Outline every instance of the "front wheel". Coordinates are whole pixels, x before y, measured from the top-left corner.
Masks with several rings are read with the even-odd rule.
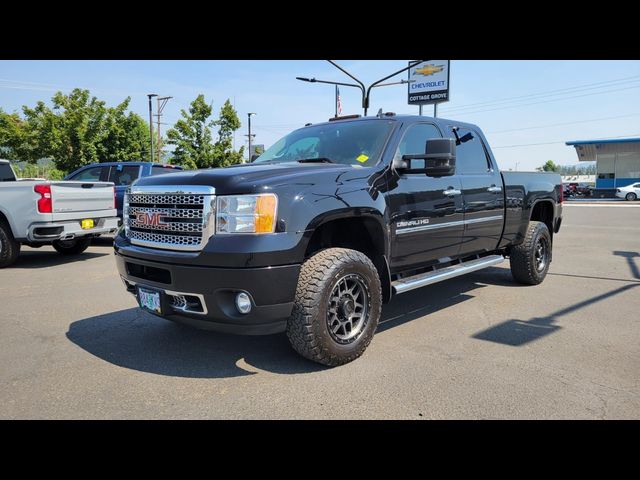
[[[631,192],[630,191],[625,197],[627,201],[633,201],[637,200],[637,196],[635,193]]]
[[[371,341],[378,325],[382,302],[381,285],[377,270],[369,258],[361,252],[342,248],[331,248],[315,254],[302,265],[298,282],[293,310],[287,324],[287,335],[293,348],[304,357],[321,364],[329,366],[343,365],[361,356]]]
[[[550,266],[552,250],[551,236],[547,225],[541,222],[531,221],[528,226],[524,242],[512,248],[510,255],[510,265],[512,274],[515,280],[522,284],[536,285],[541,283],[545,278]]]
[[[53,242],[53,246],[55,250],[62,254],[67,255],[77,255],[83,252],[90,246],[91,242],[91,237],[87,237],[70,240],[60,240]]]

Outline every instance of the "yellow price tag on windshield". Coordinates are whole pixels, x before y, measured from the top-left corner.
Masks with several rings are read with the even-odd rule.
[[[356,156],[356,160],[362,163],[367,161],[370,158],[367,155],[363,154],[362,154],[357,157]]]

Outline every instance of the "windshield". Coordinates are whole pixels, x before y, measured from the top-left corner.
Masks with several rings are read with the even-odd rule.
[[[382,150],[393,125],[393,121],[373,120],[367,121],[337,122],[307,127],[297,130],[282,138],[256,159],[253,163],[272,162],[293,162],[303,160],[324,159],[335,163],[358,166],[373,166],[379,161]]]

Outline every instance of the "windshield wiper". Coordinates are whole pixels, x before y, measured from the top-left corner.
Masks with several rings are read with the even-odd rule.
[[[335,161],[329,158],[325,157],[318,157],[316,158],[312,158],[300,159],[296,161],[299,163],[336,163]]]

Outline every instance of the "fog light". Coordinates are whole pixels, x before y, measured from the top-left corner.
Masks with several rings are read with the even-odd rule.
[[[250,298],[248,294],[241,292],[236,297],[235,302],[237,308],[240,313],[245,314],[249,313],[252,307]]]

